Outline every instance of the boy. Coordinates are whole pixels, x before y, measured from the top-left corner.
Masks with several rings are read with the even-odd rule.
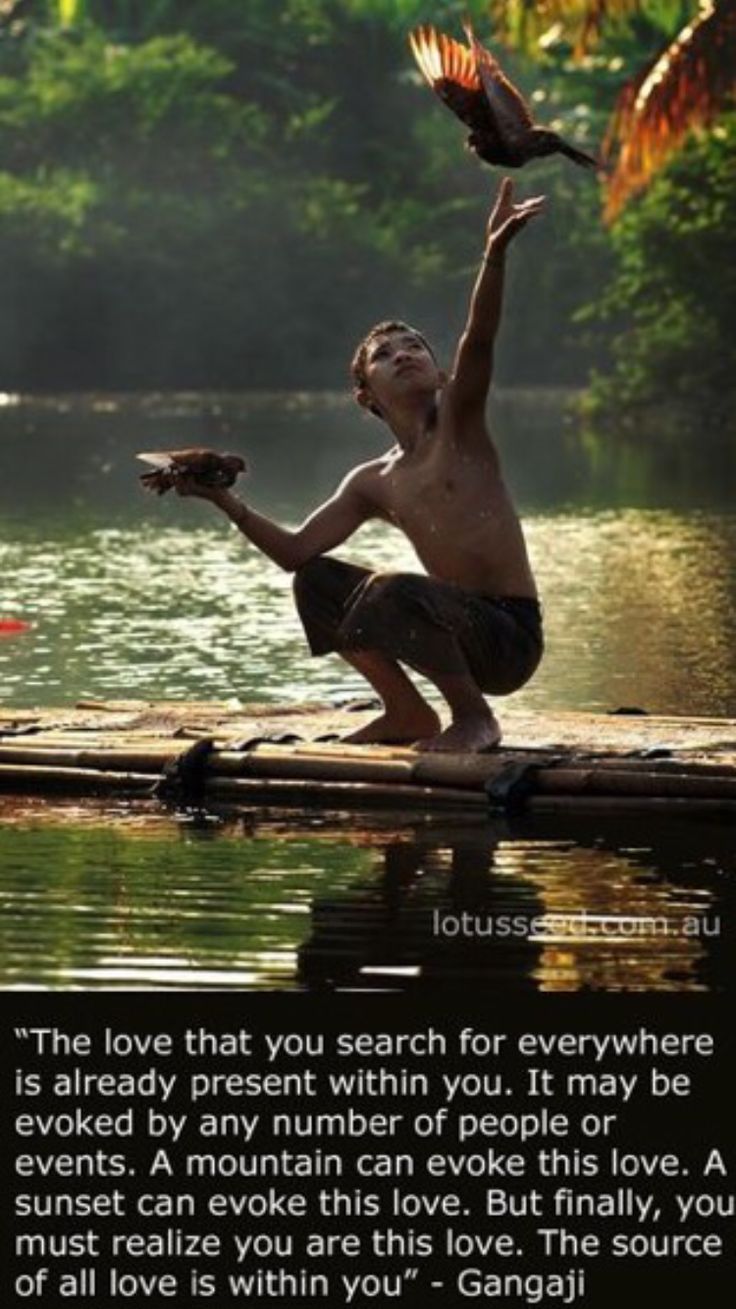
[[[421,750],[482,751],[499,744],[501,729],[482,693],[509,693],[524,684],[534,672],[543,650],[540,610],[520,524],[501,475],[498,455],[485,426],[485,404],[491,380],[494,342],[501,315],[505,251],[510,241],[542,208],[543,196],[514,205],[511,181],[503,181],[488,224],[486,246],[451,375],[443,374],[422,334],[400,322],[385,322],[371,329],[352,360],[356,400],[386,422],[397,442],[389,452],[351,471],[334,495],[293,532],[253,511],[228,490],[204,488],[189,477],[177,478],[177,492],[209,498],[259,550],[294,575],[295,599],[313,655],[335,650],[367,679],[384,702],[382,715],[345,739],[362,743],[413,743]],[[372,517],[400,526],[411,542],[427,574],[378,574],[325,556]],[[438,716],[411,681],[402,664],[428,677],[450,708],[451,724],[442,731]]]

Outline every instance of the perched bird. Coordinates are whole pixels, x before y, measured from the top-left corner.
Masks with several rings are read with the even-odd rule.
[[[137,458],[152,466],[154,470],[140,475],[140,481],[147,490],[162,495],[175,486],[178,478],[187,476],[208,487],[231,487],[246,468],[246,462],[241,456],[230,454],[221,454],[205,448],[189,448],[184,450],[147,452],[138,454]]]
[[[520,167],[535,158],[559,152],[583,167],[600,168],[599,162],[591,156],[569,145],[555,132],[535,125],[525,100],[505,75],[494,56],[477,39],[469,23],[465,23],[464,28],[468,41],[467,47],[430,26],[419,27],[409,35],[410,46],[421,72],[440,98],[471,130],[467,140],[468,147],[487,163],[508,168]]]

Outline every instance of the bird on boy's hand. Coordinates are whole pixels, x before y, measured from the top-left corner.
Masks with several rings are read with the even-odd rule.
[[[420,26],[410,34],[409,41],[414,56],[424,77],[442,100],[471,130],[466,143],[484,162],[506,168],[521,167],[532,159],[559,152],[583,167],[596,169],[602,167],[596,159],[566,142],[554,131],[535,125],[523,96],[505,75],[494,55],[477,40],[470,24],[466,21],[464,28],[468,41],[467,47],[430,26]]]
[[[239,475],[246,470],[246,461],[239,455],[217,453],[209,449],[196,447],[175,451],[160,451],[140,453],[135,457],[152,466],[153,470],[140,475],[140,480],[146,490],[162,495],[175,486],[180,478],[190,478],[203,486],[228,488],[234,485]]]

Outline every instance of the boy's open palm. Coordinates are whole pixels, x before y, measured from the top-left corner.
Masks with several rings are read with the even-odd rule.
[[[494,251],[503,251],[516,234],[534,217],[541,212],[545,202],[545,196],[541,195],[532,197],[518,204],[513,203],[513,185],[510,179],[506,178],[502,182],[488,223],[487,234],[490,249]]]

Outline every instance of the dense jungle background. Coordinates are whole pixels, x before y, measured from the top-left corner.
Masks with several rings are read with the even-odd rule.
[[[0,5],[0,386],[1,390],[334,388],[344,385],[352,343],[375,318],[397,314],[415,321],[447,351],[460,325],[495,177],[463,149],[464,130],[422,83],[405,40],[411,25],[428,20],[458,36],[465,10],[531,100],[536,115],[586,148],[600,150],[617,96],[692,21],[715,7],[672,0],[603,4],[402,0],[4,0]],[[692,105],[718,81],[715,106],[613,218],[603,222],[606,184],[557,156],[517,173],[520,194],[548,193],[549,213],[515,251],[498,380],[507,385],[587,387],[587,407],[624,425],[665,399],[713,427],[729,422],[736,386],[736,266],[731,256],[736,232],[736,119],[720,69],[731,60],[732,0],[721,0],[721,29],[708,59],[695,59],[683,91]]]

